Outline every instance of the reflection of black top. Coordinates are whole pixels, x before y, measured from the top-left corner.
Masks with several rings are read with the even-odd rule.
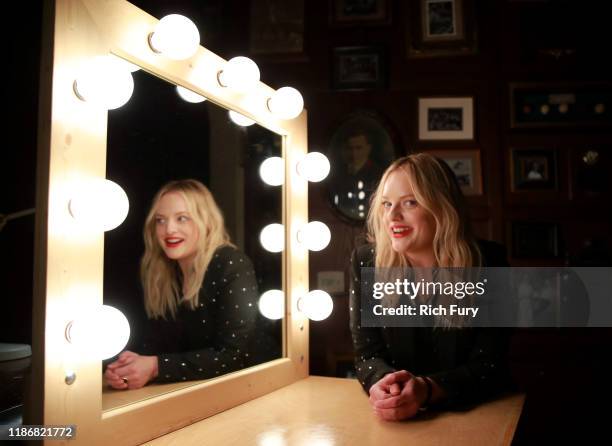
[[[258,297],[257,282],[251,261],[243,253],[232,247],[224,246],[216,251],[206,272],[203,285],[199,294],[199,305],[194,311],[185,305],[180,305],[175,319],[162,319],[150,320],[148,333],[141,354],[158,354],[159,364],[157,382],[169,382],[205,379],[247,367],[253,363],[253,349],[258,341],[255,331],[258,315],[257,303]]]
[[[350,324],[355,352],[355,364],[357,377],[366,392],[385,375],[396,370],[404,369],[413,374],[429,376],[447,392],[447,400],[440,406],[453,407],[479,402],[509,387],[510,381],[506,356],[510,332],[506,329],[490,328],[459,328],[451,329],[419,327],[392,327],[380,328],[362,327],[360,315],[361,303],[360,267],[374,267],[374,248],[370,245],[359,247],[353,254],[350,299]],[[481,242],[480,247],[486,266],[507,266],[505,251],[502,246],[491,242]]]
[[[367,214],[371,195],[372,195],[378,185],[384,171],[383,169],[371,160],[368,160],[360,170],[353,174],[349,173],[346,165],[339,166],[335,173],[330,180],[330,197],[335,206],[345,215],[356,220],[364,220]]]

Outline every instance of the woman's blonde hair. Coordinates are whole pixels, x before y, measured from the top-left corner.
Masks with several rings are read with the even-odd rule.
[[[481,265],[481,255],[471,229],[467,208],[463,195],[451,169],[442,161],[427,153],[417,153],[400,158],[391,164],[385,171],[375,192],[372,196],[370,208],[367,220],[368,236],[369,241],[375,243],[375,267],[401,267],[410,266],[406,258],[392,249],[390,236],[383,220],[382,194],[386,182],[392,173],[398,171],[406,174],[418,204],[431,214],[435,222],[435,233],[433,241],[433,250],[437,266],[467,268]]]
[[[146,312],[149,318],[166,318],[168,314],[174,319],[179,303],[184,303],[192,309],[196,308],[199,302],[199,292],[207,269],[216,250],[220,247],[226,245],[232,246],[224,224],[223,216],[210,191],[201,182],[191,179],[170,181],[160,189],[155,196],[145,222],[143,233],[145,246],[145,251],[141,261],[141,280],[143,287]],[[156,212],[158,204],[162,197],[169,193],[179,193],[185,201],[188,211],[198,230],[197,251],[190,274],[182,278],[186,286],[182,287],[181,274],[177,261],[168,258],[161,247],[156,235]],[[181,299],[182,289],[186,291]]]

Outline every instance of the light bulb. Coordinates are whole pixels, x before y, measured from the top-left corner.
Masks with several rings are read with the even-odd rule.
[[[327,225],[319,221],[310,222],[297,232],[297,237],[298,241],[306,246],[310,251],[319,251],[327,247],[331,239],[331,233]]]
[[[267,291],[261,295],[258,305],[260,313],[268,319],[276,320],[281,319],[284,315],[284,295],[283,291],[275,289]]]
[[[75,348],[79,354],[100,359],[106,359],[114,356],[123,350],[130,337],[130,328],[128,320],[122,312],[112,306],[103,305],[96,307],[91,307],[82,312],[66,326],[66,338]]]
[[[260,72],[256,63],[247,57],[239,56],[233,58],[226,62],[223,68],[218,75],[218,80],[220,85],[242,92],[247,91],[255,86],[259,82],[260,76]]]
[[[306,156],[299,161],[296,168],[299,175],[311,182],[317,182],[321,181],[327,177],[330,171],[330,164],[328,158],[323,154],[319,152],[309,152]]]
[[[181,60],[188,59],[196,53],[199,47],[200,37],[199,32],[196,26],[191,20],[184,16],[176,14],[171,14],[162,18],[157,24],[153,33],[149,35],[149,45],[154,51],[162,54],[172,60]]]
[[[298,309],[306,315],[310,319],[314,321],[318,321],[326,319],[331,313],[333,309],[333,301],[331,297],[327,292],[320,290],[313,290],[298,300]]]
[[[181,86],[176,86],[176,90],[179,96],[184,100],[191,103],[200,103],[206,101],[205,97],[194,92]]]
[[[118,108],[128,102],[134,90],[134,83],[132,75],[126,65],[118,63],[116,56],[99,56],[94,58],[81,68],[73,84],[73,89],[78,98],[97,107],[109,110]]]
[[[124,190],[118,185],[110,180],[102,179],[89,180],[78,186],[69,202],[69,211],[73,218],[79,222],[84,227],[93,231],[107,231],[115,228],[121,224],[125,219],[129,210],[129,200]]]
[[[260,176],[265,183],[272,186],[278,186],[283,184],[284,180],[285,171],[284,167],[284,160],[280,157],[270,157],[264,160],[260,166],[259,171]]]
[[[277,223],[273,223],[268,225],[264,227],[260,234],[260,243],[267,251],[275,253],[283,251],[284,247],[284,229],[283,225]]]
[[[228,113],[231,120],[236,124],[240,126],[246,127],[254,124],[256,122],[255,121],[243,115],[232,110],[231,109]]]
[[[271,112],[278,117],[285,120],[292,119],[300,115],[304,106],[304,102],[302,96],[299,91],[291,87],[282,87],[274,92],[268,100],[268,107]]]

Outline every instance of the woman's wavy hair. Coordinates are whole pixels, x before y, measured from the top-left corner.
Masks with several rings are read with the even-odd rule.
[[[233,246],[224,224],[223,216],[210,191],[199,181],[192,179],[169,181],[155,195],[149,212],[146,218],[143,232],[145,251],[141,261],[140,274],[144,293],[145,309],[148,317],[154,319],[171,317],[175,318],[178,306],[181,302],[187,305],[194,310],[199,302],[199,291],[202,285],[206,271],[216,250],[223,245]],[[198,249],[190,272],[187,277],[183,277],[177,261],[168,258],[161,247],[156,235],[156,212],[159,201],[166,193],[179,193],[185,201],[188,211],[198,230]],[[182,281],[186,281],[185,292],[182,297]]]
[[[416,153],[397,159],[385,171],[375,192],[372,196],[367,220],[368,240],[375,244],[375,267],[402,267],[409,266],[406,258],[393,250],[390,237],[383,221],[382,195],[385,184],[391,173],[398,171],[405,173],[419,205],[432,215],[436,225],[433,243],[434,256],[438,267],[454,267],[465,268],[482,265],[481,254],[471,229],[467,206],[463,195],[453,172],[445,162],[427,153]]]

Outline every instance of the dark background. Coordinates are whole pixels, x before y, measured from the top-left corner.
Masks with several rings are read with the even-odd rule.
[[[275,88],[290,84],[302,92],[309,115],[309,149],[325,152],[335,128],[349,113],[362,108],[384,116],[397,135],[401,153],[431,149],[479,149],[481,154],[484,195],[468,199],[477,235],[506,244],[512,265],[552,265],[575,264],[610,265],[611,228],[610,189],[612,134],[609,128],[581,128],[513,129],[510,125],[509,84],[523,82],[584,84],[611,81],[608,13],[601,9],[606,2],[480,0],[465,3],[473,6],[477,54],[416,59],[407,57],[407,32],[414,21],[412,1],[391,1],[390,24],[370,26],[334,26],[330,25],[330,0],[305,0],[304,54],[297,56],[251,56],[260,66],[263,81]],[[612,340],[611,329],[548,329],[518,331],[512,343],[511,359],[517,383],[528,395],[515,440],[516,444],[567,439],[573,434],[586,441],[606,424],[603,414],[611,392],[606,372],[610,369]],[[9,46],[3,89],[6,125],[1,168],[2,194],[0,212],[6,214],[34,207],[37,112],[41,16],[35,2],[11,6],[16,17],[28,17],[6,33]],[[0,233],[1,270],[4,293],[0,339],[5,342],[30,343],[34,217],[30,216],[9,223]],[[209,1],[143,1],[133,2],[158,18],[173,11],[189,16],[201,30],[201,43],[226,59],[249,52],[249,1],[215,0]],[[419,143],[417,136],[417,98],[427,96],[474,96],[476,140],[468,142]],[[334,295],[335,310],[328,320],[311,324],[310,373],[343,377],[350,368],[351,343],[348,328],[347,295]],[[324,221],[334,234],[329,248],[310,255],[311,287],[315,289],[318,271],[346,271],[350,253],[362,229],[341,219],[329,204],[325,182],[310,186],[309,219]],[[382,89],[358,91],[332,90],[332,54],[335,47],[382,45],[386,51],[387,86]],[[511,192],[511,148],[548,148],[557,150],[557,189],[552,192]],[[557,224],[559,250],[556,256],[512,257],[514,223]],[[580,186],[589,173],[583,169],[581,158],[587,149],[596,149],[600,156],[598,171],[603,173],[603,182],[593,191]],[[557,50],[571,50],[558,58],[552,55]],[[595,406],[603,402],[603,411]]]

